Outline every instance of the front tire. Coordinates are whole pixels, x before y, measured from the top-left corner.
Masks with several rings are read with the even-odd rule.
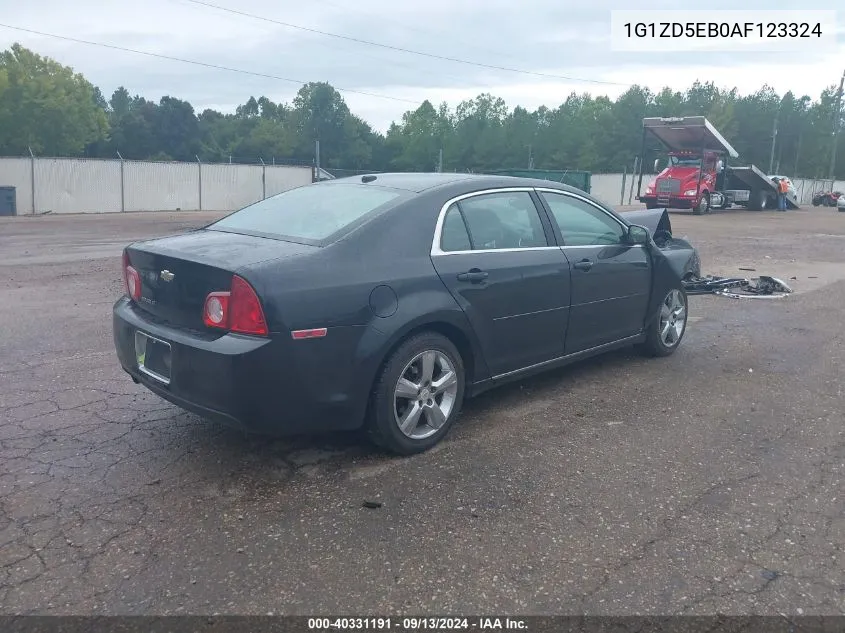
[[[367,430],[372,441],[383,448],[401,455],[410,455],[426,451],[441,441],[457,418],[463,401],[465,386],[465,373],[463,359],[454,344],[447,338],[435,332],[423,332],[404,341],[385,363],[372,392]]]
[[[665,357],[673,354],[678,347],[685,333],[688,319],[688,300],[686,292],[681,288],[674,288],[668,291],[659,305],[657,311],[648,328],[646,341],[643,346],[643,350],[647,355],[655,357]]]
[[[708,213],[710,210],[710,200],[709,193],[705,192],[702,195],[700,200],[694,209],[693,212],[694,215],[702,215]]]

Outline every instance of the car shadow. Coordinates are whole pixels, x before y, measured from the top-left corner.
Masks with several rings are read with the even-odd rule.
[[[251,434],[215,425],[214,440],[209,437],[208,422],[195,418],[196,424],[189,424],[185,429],[192,437],[187,441],[194,446],[193,459],[200,469],[207,467],[212,471],[223,462],[223,471],[232,472],[232,468],[249,478],[254,486],[263,482],[275,484],[298,475],[345,476],[350,470],[406,459],[386,452],[370,443],[363,431],[335,432],[279,438]],[[611,371],[635,367],[641,356],[632,350],[619,350],[520,380],[495,388],[465,402],[460,418],[442,443],[430,450],[429,454],[452,446],[457,442],[482,434],[491,417],[499,415],[511,408],[523,405],[534,399],[542,400],[554,397],[577,381],[599,381]]]

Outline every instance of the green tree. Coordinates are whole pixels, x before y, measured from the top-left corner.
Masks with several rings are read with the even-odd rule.
[[[74,156],[82,154],[86,147],[106,138],[108,131],[107,115],[98,100],[99,91],[81,75],[49,58],[40,56],[16,43],[10,49],[0,53],[0,153],[18,155],[27,154],[30,147],[34,153],[61,156]]]
[[[311,82],[303,86],[298,92],[293,102],[292,122],[299,139],[298,149],[301,153],[313,155],[315,141],[320,141],[320,149],[322,166],[342,167],[349,129],[346,124],[350,111],[342,96],[336,89],[326,82]]]
[[[479,171],[506,168],[584,169],[592,171],[616,171],[630,167],[642,144],[642,117],[705,115],[740,153],[739,161],[767,169],[774,140],[774,168],[793,177],[827,177],[830,163],[837,85],[827,87],[817,99],[789,92],[780,96],[769,85],[741,96],[735,88],[721,88],[711,81],[696,81],[684,91],[666,87],[654,93],[635,85],[613,100],[603,95],[571,93],[561,104],[548,104],[531,111],[516,104],[512,110],[501,98],[485,92],[454,107],[427,101],[405,113],[382,135],[351,111],[338,90],[325,81],[304,84],[291,103],[277,103],[266,96],[250,97],[230,114],[207,109],[197,115],[191,103],[166,95],[157,101],[132,94],[126,87],[117,88],[107,103],[100,91],[70,69],[16,45],[0,56],[0,152],[25,156],[30,145],[35,152],[65,155],[114,156],[118,150],[124,158],[147,158],[215,161],[258,162],[258,158],[310,162],[314,160],[315,140],[319,140],[323,167],[362,170],[434,170],[442,149],[444,170]],[[836,176],[845,179],[845,135],[840,135]],[[839,115],[844,128],[845,108]]]
[[[168,96],[163,96],[154,112],[153,122],[158,140],[158,149],[177,160],[184,161],[195,160],[200,147],[200,134],[199,125],[193,109],[190,103]]]

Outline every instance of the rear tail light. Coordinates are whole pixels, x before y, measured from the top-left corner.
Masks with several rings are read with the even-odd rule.
[[[268,329],[262,307],[259,298],[250,284],[236,274],[232,279],[230,290],[225,292],[214,292],[209,294],[204,302],[203,319],[206,326],[225,330],[232,332],[264,336],[268,335]]]
[[[228,309],[230,296],[230,292],[215,292],[208,295],[205,302],[204,313],[204,324],[210,327],[227,328]]]
[[[136,269],[131,266],[127,250],[123,251],[123,277],[126,294],[134,301],[139,301],[141,294],[141,281],[140,276]]]

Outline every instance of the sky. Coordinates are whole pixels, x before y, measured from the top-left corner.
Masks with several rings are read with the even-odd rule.
[[[520,105],[532,111],[543,104],[554,109],[572,92],[616,97],[635,83],[657,91],[665,86],[684,91],[697,79],[750,94],[766,83],[782,94],[788,90],[817,99],[824,88],[837,84],[845,68],[845,10],[834,17],[834,31],[825,27],[825,44],[799,42],[788,52],[701,50],[686,52],[672,50],[618,51],[611,41],[611,11],[630,7],[624,0],[483,0],[346,0],[201,0],[266,19],[238,15],[188,0],[28,0],[0,0],[0,24],[275,76],[259,77],[63,40],[0,27],[0,48],[5,49],[16,42],[74,68],[109,96],[119,85],[150,100],[168,95],[191,101],[198,113],[207,107],[230,113],[251,96],[289,103],[304,81],[327,81],[340,90],[351,110],[382,132],[425,99],[454,106],[485,91],[504,99],[510,108]],[[792,8],[784,0],[746,0],[741,7],[756,20],[767,21],[772,10]],[[282,25],[278,21],[383,45],[365,44]],[[671,2],[644,3],[658,21]],[[737,3],[713,0],[706,5],[714,16]],[[807,2],[804,10],[823,10],[835,2]],[[459,60],[452,61],[390,49],[385,46]]]

